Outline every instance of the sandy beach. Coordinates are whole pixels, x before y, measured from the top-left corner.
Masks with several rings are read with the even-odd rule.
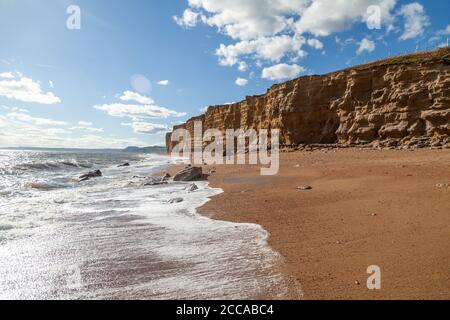
[[[289,284],[289,294],[283,298],[295,299],[450,299],[448,285],[450,278],[450,189],[446,184],[450,183],[450,150],[419,150],[415,151],[348,149],[337,149],[324,151],[281,153],[281,169],[277,176],[259,176],[259,166],[216,166],[217,172],[209,177],[211,186],[222,188],[224,192],[199,209],[200,213],[215,219],[261,224],[270,234],[269,245],[283,256],[281,267]],[[366,286],[368,276],[366,272],[368,265],[377,265],[381,268],[382,290],[368,290]],[[311,186],[312,190],[298,190],[299,186]]]

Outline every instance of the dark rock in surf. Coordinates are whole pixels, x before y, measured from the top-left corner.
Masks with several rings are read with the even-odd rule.
[[[92,171],[79,177],[79,182],[86,181],[92,178],[100,177],[102,176],[102,172],[99,170],[95,170],[97,171]]]
[[[191,192],[195,191],[199,189],[197,185],[194,183],[191,184],[185,188],[185,190]]]
[[[119,169],[121,167],[128,167],[131,165],[127,162],[125,163],[124,163],[120,165],[118,165]]]
[[[152,186],[168,184],[169,183],[165,180],[161,178],[157,177],[149,177],[146,182],[144,182],[143,186]]]
[[[173,180],[176,181],[193,181],[201,179],[203,175],[201,167],[189,167],[179,172],[175,175]]]
[[[175,199],[170,199],[168,202],[171,204],[183,202],[185,200],[182,198],[173,198]]]

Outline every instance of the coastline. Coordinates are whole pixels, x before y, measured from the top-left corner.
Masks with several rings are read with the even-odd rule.
[[[286,299],[450,299],[447,284],[450,278],[450,245],[447,240],[450,223],[450,188],[437,186],[441,183],[450,183],[450,150],[418,150],[412,151],[357,149],[334,149],[303,152],[281,153],[280,173],[275,176],[259,176],[259,166],[214,166],[218,171],[209,177],[210,186],[224,191],[196,210],[201,214],[214,219],[235,222],[260,224],[269,234],[269,246],[283,257],[282,270],[288,282],[289,290]],[[367,275],[366,270],[369,265],[379,265],[382,272],[382,290],[368,290],[366,286]],[[312,185],[312,190],[301,191],[296,188],[303,185]],[[175,172],[179,167],[170,167],[169,173]],[[275,298],[275,293],[264,298]],[[205,171],[211,167],[204,166]]]

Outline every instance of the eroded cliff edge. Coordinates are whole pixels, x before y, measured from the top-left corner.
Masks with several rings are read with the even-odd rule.
[[[319,76],[306,76],[273,86],[263,95],[246,97],[244,101],[228,105],[210,106],[206,113],[174,128],[187,128],[193,136],[194,121],[202,121],[204,131],[210,129],[281,129],[280,142],[282,147],[296,148],[300,145],[323,144],[334,144],[342,146],[365,145],[376,147],[403,148],[432,147],[450,147],[450,47],[439,50],[395,57]],[[166,135],[166,149],[170,152],[174,144],[171,140],[171,132]]]

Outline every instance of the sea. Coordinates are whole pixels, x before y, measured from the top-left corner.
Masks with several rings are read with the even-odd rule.
[[[253,224],[240,224],[215,220],[197,214],[196,209],[223,191],[209,187],[207,181],[195,182],[199,190],[190,191],[188,182],[170,182],[164,185],[144,185],[148,178],[174,164],[183,163],[185,159],[153,154],[135,154],[120,152],[56,152],[16,150],[0,150],[0,299],[82,299],[259,299],[276,289],[282,296],[283,278],[279,271],[280,256],[267,245],[268,234],[261,226]],[[81,174],[98,169],[102,171],[103,176],[79,183]],[[118,167],[124,163],[129,163],[130,167]]]

